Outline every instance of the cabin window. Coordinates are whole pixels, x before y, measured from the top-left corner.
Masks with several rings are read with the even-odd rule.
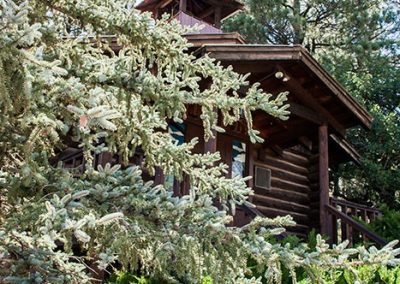
[[[266,189],[270,189],[271,187],[271,170],[267,168],[258,166],[255,166],[255,186],[259,188]]]
[[[185,135],[186,125],[183,123],[178,124],[176,123],[170,123],[168,127],[168,132],[172,137],[178,145],[182,145],[185,141]],[[173,189],[179,191],[179,189],[180,185],[178,180],[172,175],[166,175],[164,179],[164,187],[171,190]]]
[[[234,177],[244,177],[245,175],[245,170],[246,164],[245,166],[246,160],[246,144],[238,140],[232,140],[232,167],[231,176]]]

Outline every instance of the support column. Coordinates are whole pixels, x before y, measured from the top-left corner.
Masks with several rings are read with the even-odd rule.
[[[221,6],[219,6],[215,8],[214,17],[214,26],[219,29],[221,28],[221,16],[222,10]]]
[[[207,142],[206,140],[204,143],[204,153],[208,153],[207,152],[211,153],[215,153],[217,150],[217,132],[214,130],[212,130],[212,131],[214,138],[209,138]]]
[[[180,0],[179,3],[179,11],[186,12],[187,8],[187,0]]]
[[[254,152],[253,154],[254,147],[253,143],[249,142],[247,143],[246,144],[246,159],[245,163],[246,167],[245,171],[245,175],[250,176],[252,176],[252,179],[248,180],[247,185],[252,188],[254,187]],[[252,201],[253,199],[253,195],[249,196],[249,201]]]
[[[217,131],[212,129],[211,128],[212,134],[214,138],[209,137],[208,141],[204,141],[204,153],[210,152],[208,153],[213,153],[217,152]],[[213,110],[213,111],[216,116],[218,114],[218,110],[215,106]]]
[[[324,124],[319,126],[319,161],[319,176],[320,198],[320,230],[321,234],[329,236],[329,231],[330,225],[328,213],[325,206],[329,204],[329,161],[328,154],[329,156],[328,147],[328,128],[326,124]]]

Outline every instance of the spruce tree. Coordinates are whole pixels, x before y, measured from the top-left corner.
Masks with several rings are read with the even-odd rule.
[[[188,53],[189,43],[180,35],[188,31],[166,18],[155,22],[148,13],[141,14],[124,1],[75,0],[50,0],[0,1],[0,190],[0,281],[4,283],[90,283],[95,275],[92,271],[94,267],[99,271],[113,270],[115,266],[166,282],[198,283],[207,275],[218,283],[261,283],[262,278],[253,277],[248,264],[249,259],[256,263],[255,269],[271,282],[280,283],[284,269],[294,278],[299,267],[307,272],[305,280],[322,282],[325,277],[337,277],[326,272],[346,269],[356,280],[364,277],[351,266],[368,264],[376,270],[381,266],[397,265],[399,251],[394,249],[395,241],[382,249],[348,248],[346,242],[331,249],[319,235],[315,252],[304,244],[294,247],[269,242],[271,236],[283,234],[283,227],[295,224],[289,216],[272,219],[257,218],[242,228],[228,227],[237,205],[253,206],[247,199],[252,190],[246,186],[246,178],[225,178],[226,165],[219,163],[219,154],[191,154],[197,139],[178,146],[166,131],[168,121],[184,121],[188,105],[196,104],[201,107],[206,139],[212,137],[213,130],[222,131],[215,109],[220,109],[225,125],[234,123],[244,114],[252,142],[261,142],[257,131],[252,128],[251,111],[261,110],[280,119],[288,118],[285,92],[276,97],[264,92],[255,85],[249,87],[245,76],[234,73],[231,68],[224,68],[208,57],[196,58]],[[184,174],[190,178],[190,195],[176,198],[171,190],[142,180],[142,169],[153,175],[157,166],[166,174],[181,178]],[[79,175],[52,163],[56,154],[65,149],[71,141],[83,149],[86,162],[85,171]],[[116,154],[125,165],[139,147],[145,155],[144,169],[134,166],[123,168],[119,164],[91,167],[94,155],[105,152]],[[211,79],[211,85],[205,89],[200,86],[201,79]],[[217,199],[222,206],[219,210],[212,202]],[[243,87],[248,91],[244,96],[238,96]]]

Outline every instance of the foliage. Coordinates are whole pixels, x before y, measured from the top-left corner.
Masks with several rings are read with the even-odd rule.
[[[227,20],[224,24],[224,29],[238,31],[249,41],[255,43],[284,44],[301,44],[314,53],[320,49],[324,50],[337,47],[349,47],[355,44],[361,44],[374,50],[385,44],[388,39],[382,37],[392,32],[396,27],[392,24],[398,15],[395,7],[396,3],[388,1],[384,2],[380,0],[354,2],[343,0],[330,0],[326,1],[316,0],[296,0],[292,1],[280,0],[276,1],[270,0],[247,0],[245,11]]]
[[[400,267],[390,268],[382,267],[378,265],[373,266],[363,266],[352,268],[359,276],[359,283],[368,284],[382,283],[391,284],[397,284],[400,280]],[[357,283],[357,282],[353,275],[346,270],[338,269],[332,272],[326,273],[323,277],[323,283],[352,284]],[[139,278],[131,274],[124,272],[119,272],[114,275],[118,275],[118,277],[114,276],[108,283],[117,284],[150,283],[152,282],[138,282],[137,279],[146,279],[142,277]],[[309,279],[303,271],[297,271],[297,283],[310,283],[310,277]],[[289,273],[284,273],[283,276],[282,283],[293,283],[292,278]],[[213,283],[211,277],[203,278],[202,284],[209,284]],[[269,283],[266,279],[261,283]],[[148,279],[143,281],[149,281]]]
[[[384,238],[388,240],[392,240],[397,239],[400,234],[400,213],[398,210],[394,210],[384,205],[381,209],[383,214],[370,223],[366,224],[370,229],[378,234]]]
[[[126,272],[118,271],[117,270],[110,278],[107,282],[107,283],[112,284],[150,284],[153,282],[147,278],[143,277],[145,276],[139,276],[141,277]]]
[[[175,22],[170,22],[165,18],[155,22],[148,13],[141,14],[124,1],[75,0],[33,0],[25,2],[6,0],[0,2],[0,179],[0,281],[7,283],[89,283],[95,275],[93,268],[104,271],[117,265],[126,271],[139,271],[142,278],[133,281],[147,281],[148,277],[171,283],[198,283],[206,275],[218,283],[261,283],[255,278],[248,279],[247,259],[253,259],[257,265],[256,270],[271,282],[281,282],[283,269],[287,269],[294,278],[297,267],[302,267],[311,281],[320,283],[324,274],[336,267],[348,270],[357,280],[358,274],[350,269],[354,265],[397,266],[400,251],[393,249],[395,242],[382,249],[347,248],[347,242],[331,248],[318,236],[315,250],[310,252],[306,245],[290,246],[266,241],[273,235],[282,235],[283,227],[295,224],[289,216],[272,219],[258,218],[242,228],[228,227],[237,205],[253,206],[247,199],[252,190],[246,186],[246,178],[226,178],[226,165],[218,164],[219,154],[191,154],[196,140],[179,145],[165,132],[169,120],[180,122],[185,119],[188,104],[201,106],[206,139],[213,135],[213,130],[222,131],[216,110],[221,109],[223,126],[234,123],[244,114],[252,142],[260,142],[257,131],[252,128],[251,112],[259,109],[282,120],[288,117],[285,92],[275,97],[246,82],[246,77],[234,73],[231,68],[224,68],[208,57],[195,58],[187,52],[189,44],[179,35],[186,31]],[[178,178],[189,177],[191,187],[189,196],[177,197],[163,186],[142,181],[142,168],[107,164],[94,168],[92,164],[95,154],[107,152],[119,156],[125,166],[139,147],[145,154],[144,170],[153,175],[156,167]],[[50,162],[70,145],[83,148],[86,164],[85,171],[79,176]],[[201,85],[201,79],[211,79],[207,89]],[[221,210],[213,205],[213,200],[219,200]],[[239,89],[248,91],[239,97]]]
[[[400,174],[399,168],[400,166],[400,116],[394,111],[384,115],[380,106],[374,105],[370,110],[376,119],[370,132],[368,132],[357,129],[352,130],[349,134],[349,138],[364,156],[360,167],[355,167],[351,164],[342,165],[339,172],[340,178],[340,192],[350,198],[358,200],[377,202],[387,204],[392,208],[400,208],[399,190]],[[362,141],[367,141],[367,143],[362,143]]]

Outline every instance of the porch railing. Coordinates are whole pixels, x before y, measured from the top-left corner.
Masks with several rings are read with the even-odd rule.
[[[373,243],[377,244],[379,246],[384,246],[387,242],[387,241],[367,228],[363,223],[369,223],[376,219],[382,213],[377,209],[366,206],[345,200],[331,197],[329,205],[326,205],[326,209],[330,216],[332,226],[330,232],[332,243],[337,243],[340,241],[349,240],[350,245],[363,242],[364,244]],[[363,222],[357,221],[362,220]]]

